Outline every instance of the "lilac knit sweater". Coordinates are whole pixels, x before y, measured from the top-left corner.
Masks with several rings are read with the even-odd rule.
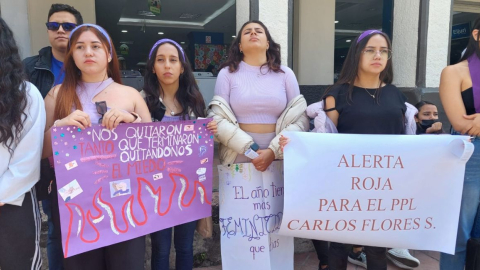
[[[259,66],[252,66],[242,61],[237,71],[232,73],[228,72],[228,67],[223,68],[218,75],[215,88],[215,95],[221,96],[228,102],[234,113],[239,123],[246,124],[275,124],[278,118],[285,109],[288,102],[300,94],[299,86],[294,73],[291,69],[285,66],[280,66],[284,72],[276,72],[268,71],[268,67],[263,67],[261,71]]]

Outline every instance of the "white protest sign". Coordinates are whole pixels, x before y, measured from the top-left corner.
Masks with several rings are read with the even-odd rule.
[[[473,147],[466,136],[434,135],[411,136],[405,135],[358,135],[342,134],[290,133],[285,135],[291,139],[284,152],[285,172],[285,197],[283,221],[279,233],[283,235],[362,245],[425,250],[434,250],[454,254],[465,166],[473,151]]]
[[[265,172],[258,172],[251,163],[234,164],[229,167],[219,165],[219,178],[220,214],[219,223],[221,230],[222,267],[229,270],[242,269],[257,270],[280,269],[293,269],[293,237],[277,235],[283,215],[284,188],[283,183],[283,161],[274,161]]]

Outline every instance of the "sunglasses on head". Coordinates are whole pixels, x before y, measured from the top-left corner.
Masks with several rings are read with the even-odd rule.
[[[54,31],[58,30],[60,26],[66,31],[70,31],[74,29],[77,25],[74,23],[65,23],[51,22],[47,22],[46,25],[48,30],[50,30]]]
[[[96,109],[98,113],[103,117],[99,118],[98,123],[100,124],[102,123],[104,114],[107,112],[107,108],[106,101],[98,101],[100,102],[95,102]]]

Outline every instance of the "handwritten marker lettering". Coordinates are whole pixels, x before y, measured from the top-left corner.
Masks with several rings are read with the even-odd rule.
[[[183,160],[177,160],[175,161],[171,161],[166,164],[170,165],[177,165],[183,163]]]
[[[77,127],[70,127],[70,131],[59,128],[51,135],[58,137],[52,142],[58,176],[58,187],[62,187],[76,178],[84,192],[74,197],[80,190],[78,186],[72,184],[59,193],[61,215],[66,217],[62,222],[62,241],[66,258],[100,247],[135,238],[145,233],[159,230],[211,215],[211,185],[212,165],[210,161],[213,157],[212,140],[206,137],[211,135],[203,124],[210,120],[197,120],[196,125],[193,121],[187,120],[176,123],[147,123],[140,125],[130,124],[120,125],[116,130],[108,130],[96,125],[78,133]],[[203,157],[198,156],[199,148],[203,145]],[[202,131],[202,141],[197,137]],[[198,173],[198,168],[204,168]],[[183,215],[177,214],[183,210]],[[268,243],[263,245],[268,249]],[[208,139],[208,144],[203,142]],[[201,159],[205,164],[201,165]]]
[[[181,169],[179,168],[174,167],[171,167],[167,168],[167,171],[170,173],[181,173]]]
[[[104,180],[105,179],[109,177],[107,176],[103,176],[101,177],[95,181],[95,184],[97,184]]]

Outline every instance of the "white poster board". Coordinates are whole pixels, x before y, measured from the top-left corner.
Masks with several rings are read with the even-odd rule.
[[[287,133],[290,140],[284,151],[285,173],[285,193],[284,214],[280,234],[291,236],[362,245],[423,250],[433,250],[453,254],[455,245],[462,192],[465,166],[473,151],[473,144],[469,143],[467,136],[435,135],[365,135],[300,133]]]
[[[274,161],[265,172],[258,172],[251,163],[234,164],[229,167],[218,165],[219,173],[220,218],[222,263],[223,269],[233,270],[238,269],[247,270],[293,269],[293,237],[277,235],[283,216],[284,187],[283,182],[283,161]]]

